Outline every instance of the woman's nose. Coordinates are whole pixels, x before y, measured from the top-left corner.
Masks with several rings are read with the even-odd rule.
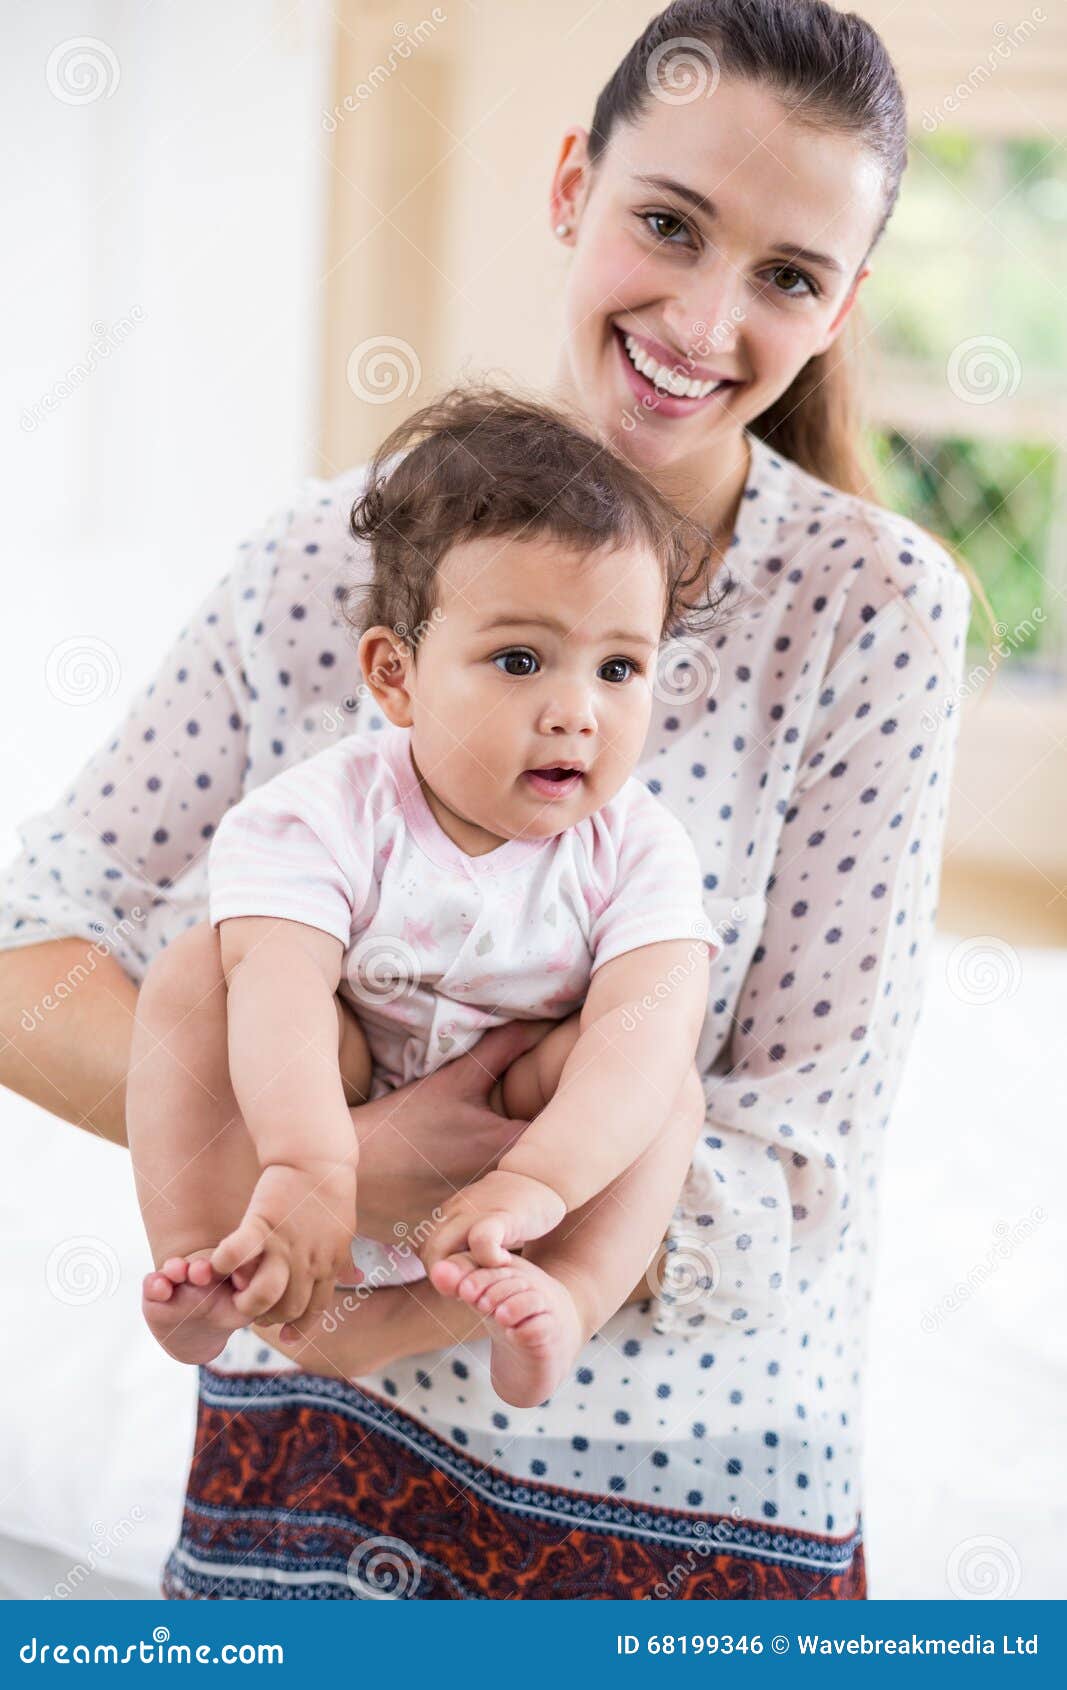
[[[665,325],[670,331],[675,344],[695,362],[715,367],[717,357],[728,358],[736,349],[740,325],[743,319],[741,280],[725,260],[719,260],[714,269],[693,277],[692,284],[665,314]]]

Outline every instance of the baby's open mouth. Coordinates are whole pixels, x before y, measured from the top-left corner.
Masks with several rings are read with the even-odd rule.
[[[584,771],[576,766],[561,764],[525,770],[523,778],[540,796],[555,797],[563,796],[572,791],[579,785],[584,777]]]

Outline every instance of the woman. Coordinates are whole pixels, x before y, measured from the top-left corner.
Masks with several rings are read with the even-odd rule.
[[[970,596],[957,567],[925,533],[862,499],[840,337],[897,194],[906,148],[902,95],[882,45],[868,26],[815,0],[694,0],[654,18],[600,94],[590,131],[568,130],[551,189],[551,225],[571,251],[564,340],[553,390],[720,541],[715,585],[733,584],[717,628],[666,657],[641,773],[689,828],[702,858],[709,915],[727,928],[698,1057],[709,1120],[687,1175],[666,1251],[548,1404],[509,1411],[490,1392],[480,1314],[418,1286],[343,1297],[315,1343],[281,1353],[276,1333],[241,1334],[201,1377],[199,1424],[182,1537],[167,1565],[163,1589],[174,1597],[711,1597],[856,1598],[866,1594],[860,1515],[860,1383],[873,1205],[881,1140],[915,1021],[932,924],[955,720],[938,706],[958,681]],[[121,727],[53,812],[29,819],[8,887],[4,1001],[14,1006],[57,968],[56,934],[106,940],[111,955],[28,1051],[16,1028],[2,1074],[7,1084],[120,1141],[131,1002],[152,954],[204,917],[206,841],[239,793],[368,720],[336,602],[364,566],[345,529],[362,470],[311,485],[244,547]],[[501,1152],[507,1130],[485,1106],[490,1084],[525,1041],[515,1024],[428,1080],[353,1112],[361,1140],[360,1231],[392,1241]]]

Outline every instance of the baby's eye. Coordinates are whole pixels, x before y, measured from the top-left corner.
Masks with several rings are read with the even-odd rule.
[[[626,682],[637,669],[637,665],[632,660],[619,657],[611,659],[602,665],[598,671],[599,678],[614,683]]]
[[[539,664],[535,654],[524,648],[512,648],[493,657],[492,661],[508,675],[521,678],[537,672]]]

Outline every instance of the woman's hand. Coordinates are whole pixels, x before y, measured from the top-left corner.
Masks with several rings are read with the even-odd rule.
[[[399,1359],[453,1348],[487,1336],[489,1328],[486,1318],[456,1296],[442,1296],[425,1279],[408,1286],[382,1288],[367,1292],[338,1289],[312,1334],[291,1341],[282,1340],[279,1327],[252,1326],[262,1340],[309,1372],[352,1381],[385,1368]],[[626,1298],[626,1304],[648,1301],[651,1292],[643,1277]]]
[[[554,1022],[512,1022],[488,1032],[471,1051],[422,1078],[350,1111],[359,1141],[358,1234],[386,1243],[419,1238],[419,1228],[433,1223],[434,1215],[456,1191],[482,1177],[525,1130],[529,1122],[498,1117],[487,1101],[496,1081],[519,1055],[536,1044]]]
[[[458,1299],[440,1296],[426,1280],[409,1286],[389,1287],[368,1291],[338,1288],[310,1334],[290,1341],[281,1339],[279,1326],[252,1328],[265,1342],[312,1373],[353,1380],[383,1368],[399,1358],[452,1347],[484,1334],[484,1317]]]

